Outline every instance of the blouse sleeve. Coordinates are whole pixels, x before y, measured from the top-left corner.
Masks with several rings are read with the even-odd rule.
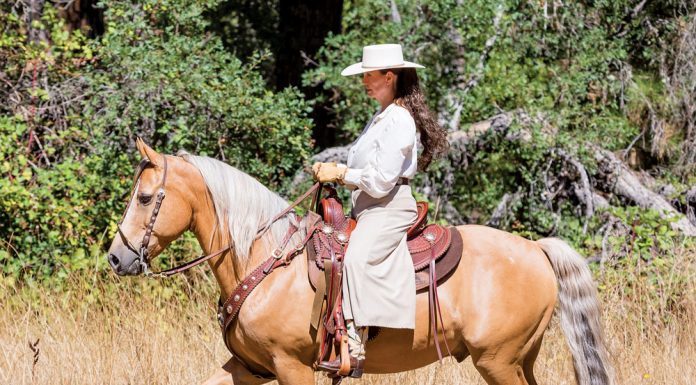
[[[415,123],[408,111],[404,109],[386,118],[385,126],[382,132],[376,139],[374,143],[374,154],[364,168],[347,168],[344,178],[344,183],[359,188],[374,198],[380,198],[386,196],[395,186],[404,168],[404,162],[410,154],[415,143],[416,130]]]

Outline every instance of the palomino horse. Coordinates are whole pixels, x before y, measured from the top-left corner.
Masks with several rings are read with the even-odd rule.
[[[485,226],[458,226],[464,245],[462,257],[457,269],[439,288],[445,333],[440,335],[440,343],[446,338],[453,357],[461,362],[468,356],[487,383],[493,385],[536,384],[533,367],[558,297],[560,303],[561,323],[573,356],[576,377],[580,385],[605,385],[614,382],[600,327],[598,300],[590,272],[581,256],[563,241],[556,239],[529,240]],[[139,140],[136,146],[149,164],[140,174],[117,236],[110,247],[108,260],[118,275],[136,275],[143,272],[142,255],[129,240],[144,240],[146,258],[156,256],[187,229],[194,232],[205,254],[232,244],[227,251],[208,261],[219,285],[221,297],[226,299],[245,275],[267,258],[290,224],[286,217],[278,221],[261,237],[256,236],[258,229],[287,206],[286,202],[248,175],[217,160],[185,154],[178,156],[161,155]],[[252,385],[269,382],[274,377],[282,384],[314,384],[313,363],[319,348],[309,321],[314,295],[308,276],[307,256],[299,255],[288,266],[277,269],[250,294],[226,337],[236,354],[204,384]],[[366,373],[389,373],[411,370],[437,361],[436,349],[430,333],[427,294],[418,294],[415,330],[384,330],[366,346]],[[166,199],[153,206],[154,197],[161,190],[166,191]],[[149,226],[152,234],[143,239]]]

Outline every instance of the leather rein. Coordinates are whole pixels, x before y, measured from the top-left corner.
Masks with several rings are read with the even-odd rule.
[[[181,265],[155,273],[150,269],[149,244],[162,203],[166,195],[165,188],[168,170],[167,157],[163,155],[163,173],[156,197],[155,203],[147,226],[139,247],[135,247],[124,233],[121,226],[135,197],[142,173],[145,169],[155,165],[148,159],[141,160],[136,171],[130,196],[124,212],[117,225],[118,232],[128,249],[139,256],[134,263],[138,263],[141,267],[141,271],[144,276],[154,278],[169,277],[187,270],[196,266],[231,249],[232,243],[207,255],[202,255]],[[289,213],[311,194],[321,188],[321,183],[317,182],[308,190],[285,209],[273,217],[265,224],[257,230],[256,240],[269,230],[272,224]],[[280,253],[289,239],[283,241],[282,248],[278,249],[273,253],[276,260],[280,259]],[[289,231],[294,232],[298,229],[291,225]]]

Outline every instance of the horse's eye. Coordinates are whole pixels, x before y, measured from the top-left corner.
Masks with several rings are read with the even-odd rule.
[[[139,194],[138,197],[138,201],[143,205],[147,205],[151,202],[152,198],[152,195],[148,194]]]

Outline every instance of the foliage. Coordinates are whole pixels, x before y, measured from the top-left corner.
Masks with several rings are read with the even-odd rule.
[[[50,4],[45,6],[41,22],[35,21],[31,26],[46,32],[47,40],[32,41],[23,23],[22,9],[3,6],[0,20],[7,25],[0,38],[0,56],[4,68],[1,92],[10,101],[0,111],[0,165],[3,176],[0,183],[0,269],[3,273],[23,279],[62,279],[71,272],[105,268],[104,249],[115,233],[115,224],[122,210],[138,155],[132,140],[139,135],[158,150],[171,154],[180,148],[199,154],[217,157],[257,177],[271,188],[282,189],[288,173],[300,167],[310,154],[310,121],[307,117],[309,105],[298,91],[290,88],[278,93],[269,92],[256,68],[267,57],[260,52],[246,64],[224,50],[218,37],[204,32],[208,22],[200,15],[217,2],[172,1],[110,2],[106,15],[109,24],[106,34],[96,41],[86,41],[79,31],[68,32]],[[185,242],[170,253],[188,255],[194,251],[191,242]],[[26,73],[36,73],[28,80]]]
[[[588,255],[598,262],[595,266],[601,281],[600,290],[605,291],[615,290],[622,297],[638,302],[637,308],[644,310],[640,313],[632,315],[633,319],[626,319],[640,326],[644,334],[649,335],[655,331],[655,326],[663,327],[681,316],[687,311],[685,307],[693,294],[693,282],[694,274],[693,257],[689,258],[685,252],[696,250],[696,242],[691,238],[680,239],[670,228],[670,222],[675,219],[663,219],[658,212],[633,207],[603,210],[593,219],[590,225],[591,231],[587,234],[582,233],[582,226],[576,221],[571,221],[565,224],[579,241],[578,247],[582,247]]]
[[[111,2],[108,14],[112,20],[99,51],[102,59],[99,67],[89,73],[91,88],[100,90],[90,101],[87,111],[96,117],[95,125],[109,135],[122,138],[117,147],[124,148],[132,139],[135,132],[151,139],[152,145],[161,150],[171,152],[184,148],[199,154],[218,157],[258,177],[271,186],[279,186],[287,173],[293,173],[309,155],[310,122],[306,117],[309,107],[297,90],[290,88],[275,94],[265,88],[263,80],[254,69],[266,57],[258,55],[246,65],[223,49],[220,40],[214,36],[203,34],[206,23],[201,16],[204,9],[216,2],[146,2],[141,8],[125,2]]]
[[[489,134],[461,146],[460,152],[435,163],[417,184],[427,186],[433,208],[441,200],[468,222],[487,223],[503,198],[512,197],[507,215],[497,219],[498,226],[532,238],[559,234],[592,251],[585,238],[601,234],[603,214],[583,220],[577,196],[554,193],[548,185],[567,186],[571,177],[561,166],[564,155],[580,159],[587,168],[595,167],[586,145],[594,142],[605,149],[643,151],[653,174],[685,188],[693,182],[694,152],[693,88],[694,6],[680,0],[651,3],[627,1],[564,2],[423,0],[344,0],[343,33],[329,36],[310,70],[304,75],[304,86],[324,88],[313,101],[292,87],[276,93],[266,87],[275,62],[267,50],[283,41],[276,33],[278,0],[219,1],[159,0],[105,2],[107,29],[98,40],[89,40],[79,31],[68,31],[51,3],[45,3],[39,19],[28,21],[28,5],[21,2],[0,3],[0,95],[5,102],[0,109],[0,271],[21,279],[65,276],[68,271],[106,268],[102,255],[121,212],[137,157],[132,140],[139,135],[157,149],[171,154],[180,149],[223,159],[260,179],[264,183],[284,193],[292,176],[311,154],[311,106],[329,106],[330,125],[344,144],[353,140],[377,105],[364,94],[358,77],[340,77],[340,69],[358,60],[362,45],[389,42],[403,43],[407,57],[428,67],[419,73],[431,108],[450,131],[474,131],[470,125],[505,111],[516,117],[509,131]],[[652,214],[627,208],[629,213],[611,212],[612,218],[652,223]],[[194,247],[186,241],[171,253],[189,254]],[[647,247],[662,251],[670,245],[663,240]],[[640,231],[660,231],[650,226]],[[525,141],[509,139],[526,135]]]
[[[334,92],[333,106],[344,143],[354,138],[376,106],[367,98],[358,79],[341,77],[340,69],[358,60],[363,45],[398,41],[404,46],[405,57],[427,66],[419,74],[431,107],[446,129],[468,131],[470,124],[487,119],[502,112],[522,112],[531,119],[514,121],[513,130],[525,129],[532,140],[509,140],[508,133],[485,136],[456,151],[462,152],[433,166],[423,178],[434,193],[455,208],[465,222],[486,223],[504,196],[514,196],[509,214],[499,226],[527,236],[551,235],[574,236],[560,225],[578,216],[578,198],[571,196],[549,198],[548,175],[560,170],[556,149],[561,149],[591,168],[595,162],[586,149],[589,142],[610,150],[647,147],[647,153],[657,140],[668,155],[681,152],[678,134],[667,142],[645,133],[640,109],[646,99],[652,105],[669,104],[660,111],[674,111],[664,92],[636,93],[646,74],[656,74],[662,64],[654,56],[663,52],[694,8],[678,1],[636,8],[635,2],[626,0],[614,1],[554,3],[505,0],[496,2],[443,0],[431,1],[405,0],[390,2],[371,0],[355,0],[346,5],[343,34],[328,37],[317,66],[305,74],[306,85],[319,85]],[[669,165],[671,159],[664,157],[648,161]],[[398,11],[400,21],[395,20],[392,2]]]

